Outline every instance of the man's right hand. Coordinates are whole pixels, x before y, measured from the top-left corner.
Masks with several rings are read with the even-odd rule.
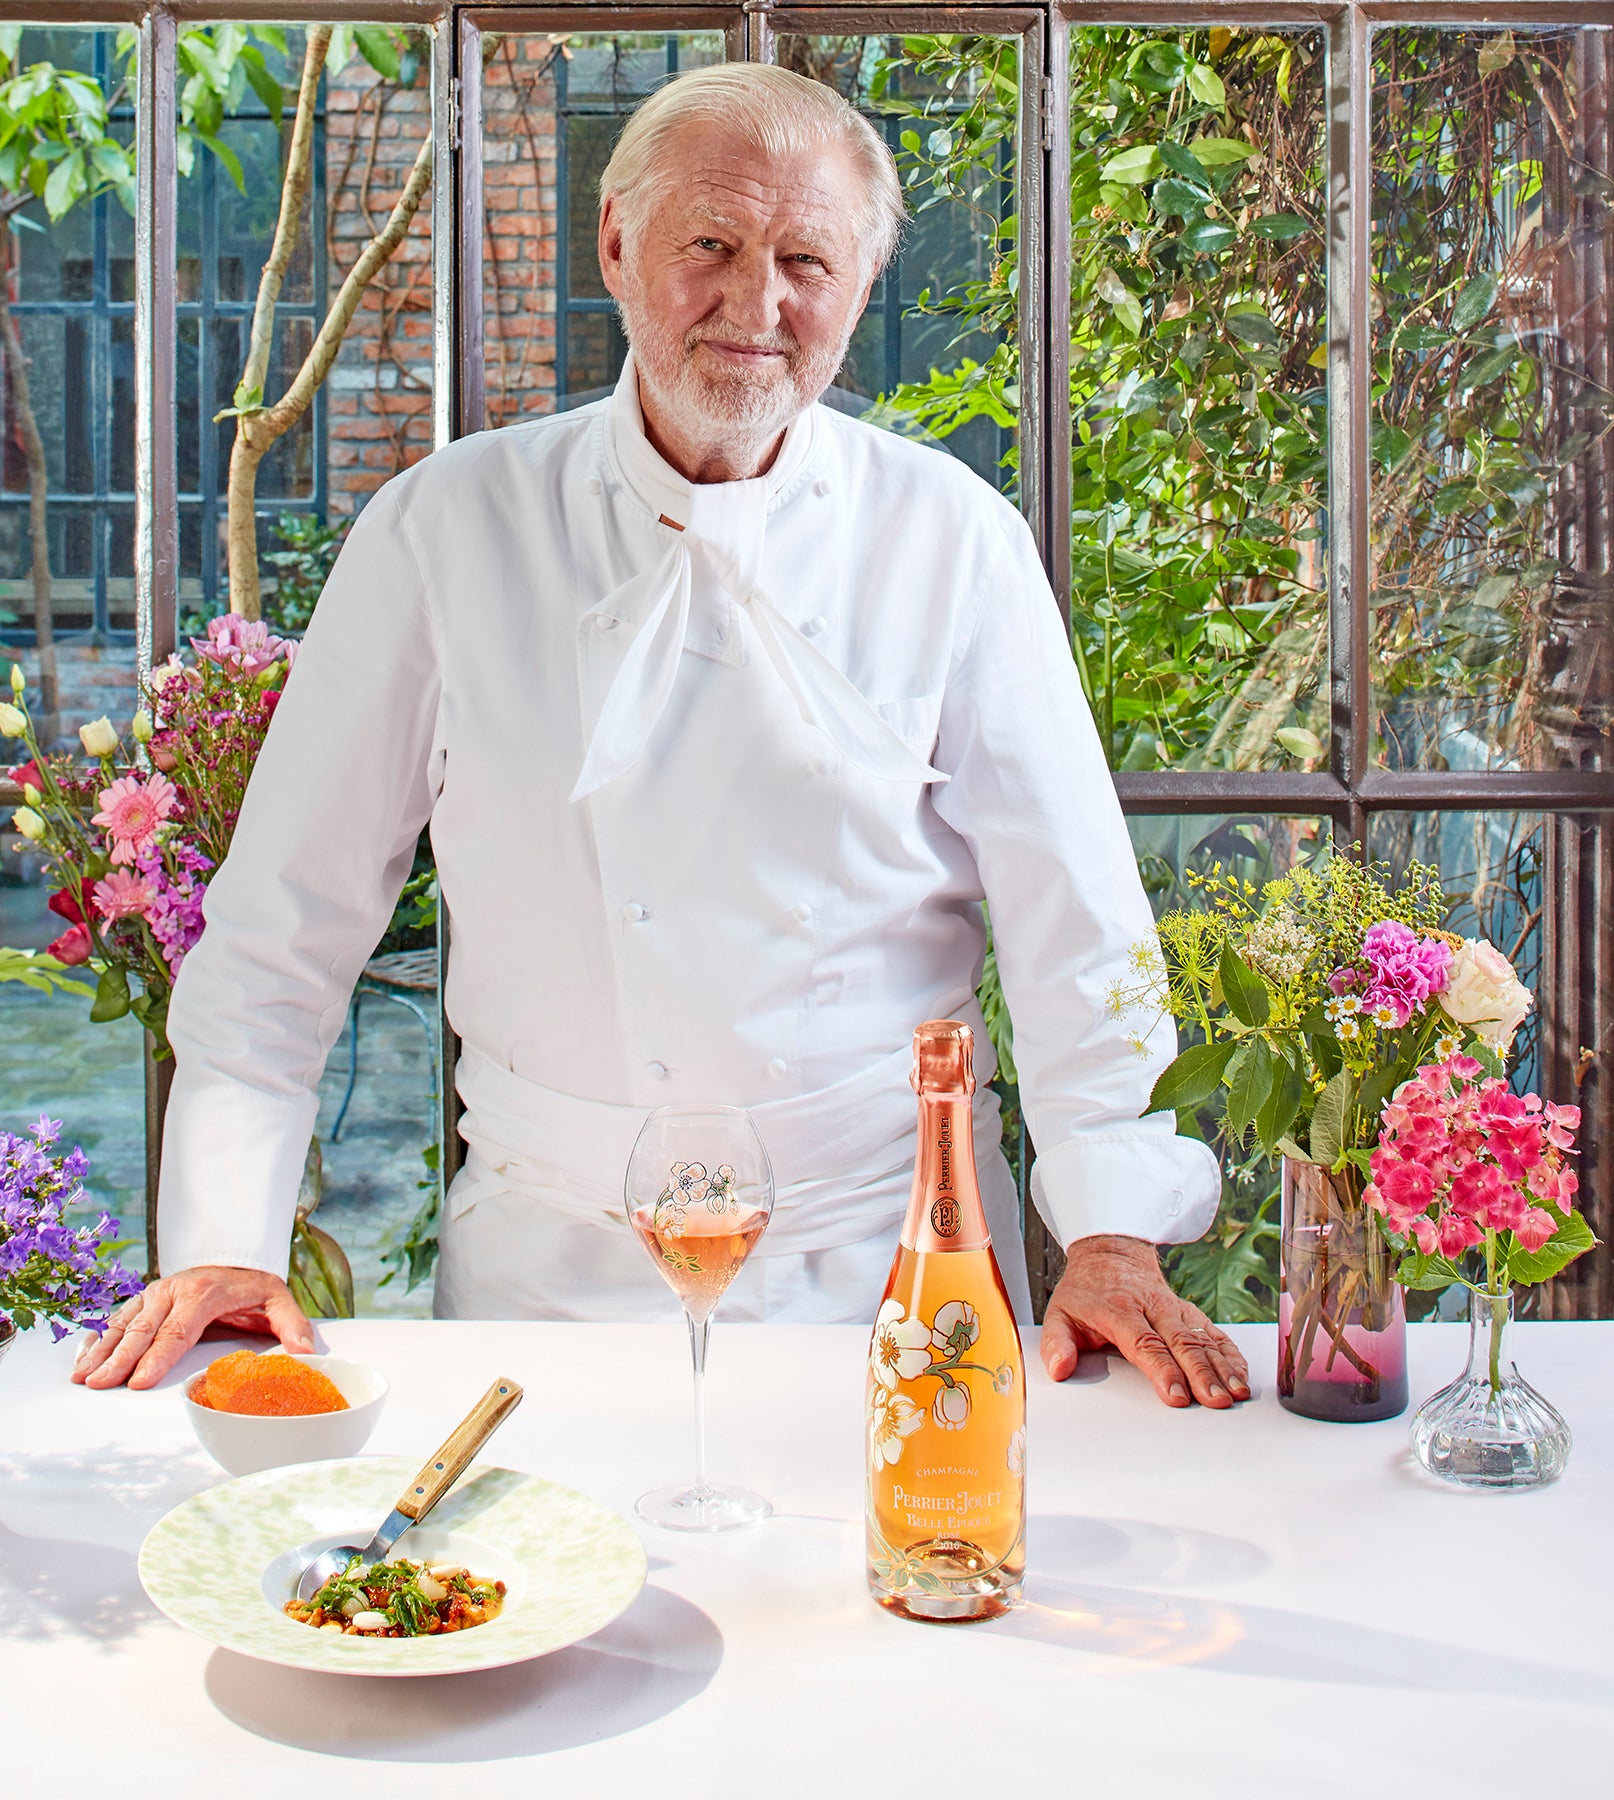
[[[213,1323],[232,1330],[276,1336],[288,1351],[308,1353],[315,1349],[312,1326],[282,1279],[255,1269],[215,1265],[195,1267],[156,1281],[114,1315],[100,1339],[84,1346],[75,1365],[72,1381],[100,1390],[126,1383],[133,1389],[147,1389],[160,1381]]]

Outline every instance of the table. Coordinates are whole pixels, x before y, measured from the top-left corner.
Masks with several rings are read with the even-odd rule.
[[[628,1614],[582,1646],[513,1669],[419,1681],[321,1677],[250,1662],[172,1626],[143,1598],[134,1559],[149,1525],[180,1500],[220,1477],[184,1423],[177,1382],[227,1346],[202,1346],[162,1390],[94,1394],[66,1383],[72,1345],[25,1338],[0,1369],[0,1713],[6,1788],[24,1799],[86,1790],[128,1797],[350,1795],[741,1797],[899,1795],[908,1800],[1041,1791],[1088,1800],[1268,1796],[1601,1796],[1614,1790],[1614,1425],[1607,1393],[1614,1323],[1520,1325],[1520,1367],[1568,1415],[1578,1440],[1564,1480],[1534,1494],[1488,1494],[1445,1488],[1409,1462],[1404,1421],[1335,1427],[1285,1415],[1272,1396],[1273,1328],[1238,1328],[1259,1393],[1234,1415],[1168,1411],[1122,1363],[1091,1357],[1063,1388],[1030,1371],[1028,1604],[1007,1620],[962,1629],[917,1626],[886,1615],[865,1597],[861,1537],[861,1412],[866,1333],[841,1327],[718,1326],[708,1376],[712,1467],[767,1490],[778,1516],[748,1533],[701,1541],[646,1527],[650,1583]],[[638,1491],[686,1471],[690,1447],[688,1345],[677,1317],[657,1327],[357,1321],[324,1326],[332,1350],[385,1367],[393,1389],[370,1452],[423,1455],[496,1372],[524,1382],[528,1398],[490,1447],[493,1459],[581,1488],[628,1513]],[[1411,1330],[1412,1392],[1421,1398],[1461,1366],[1467,1327],[1430,1325]]]

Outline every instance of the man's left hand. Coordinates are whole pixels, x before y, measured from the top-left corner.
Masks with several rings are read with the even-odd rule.
[[[1226,1408],[1250,1397],[1247,1363],[1237,1346],[1197,1308],[1175,1295],[1162,1275],[1155,1247],[1140,1239],[1115,1234],[1078,1239],[1069,1248],[1066,1270],[1049,1300],[1042,1329],[1041,1353],[1050,1378],[1062,1382],[1075,1372],[1080,1351],[1113,1348],[1144,1372],[1165,1404],[1186,1408],[1193,1399],[1210,1408]]]

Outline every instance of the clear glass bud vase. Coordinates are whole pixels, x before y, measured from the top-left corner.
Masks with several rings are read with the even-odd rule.
[[[1469,1358],[1463,1374],[1426,1400],[1414,1415],[1410,1436],[1415,1455],[1431,1473],[1464,1486],[1508,1488],[1542,1485],[1559,1477],[1567,1462],[1572,1442],[1569,1426],[1555,1408],[1516,1372],[1513,1353],[1513,1299],[1511,1291],[1498,1294],[1471,1292]]]
[[[1278,1400],[1288,1410],[1314,1419],[1343,1422],[1380,1420],[1400,1414],[1408,1403],[1404,1305],[1395,1277],[1395,1256],[1360,1194],[1360,1178],[1352,1167],[1336,1173],[1321,1166],[1285,1158],[1282,1167],[1281,1289],[1279,1299]]]

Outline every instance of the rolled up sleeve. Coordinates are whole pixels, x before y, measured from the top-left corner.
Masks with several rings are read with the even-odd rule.
[[[1173,1114],[1143,1114],[1154,1081],[1177,1050],[1170,1018],[1157,1025],[1139,1054],[1129,1022],[1110,1013],[1108,991],[1128,970],[1128,954],[1154,930],[1128,834],[1051,592],[1024,522],[1004,508],[999,554],[985,584],[976,621],[944,699],[937,759],[952,779],[934,793],[937,813],[972,846],[986,896],[1000,976],[1011,1015],[1022,1106],[1037,1153],[1030,1186],[1038,1211],[1063,1244],[1098,1233],[1125,1233],[1160,1243],[1192,1241],[1209,1228],[1220,1202],[1220,1166],[1207,1144],[1177,1135]]]
[[[159,1259],[164,1273],[215,1262],[285,1274],[296,1196],[318,1105],[317,1088],[329,1050],[341,1031],[352,988],[387,924],[442,778],[436,732],[441,682],[437,639],[394,485],[376,496],[355,523],[328,580],[253,772],[228,857],[209,883],[204,904],[205,928],[173,987],[168,1028],[177,1066],[164,1129],[159,1199]]]

